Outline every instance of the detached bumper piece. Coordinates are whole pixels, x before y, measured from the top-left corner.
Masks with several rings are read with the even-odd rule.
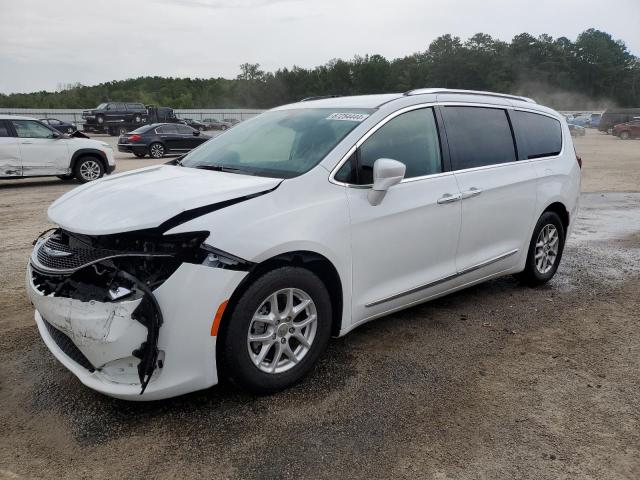
[[[133,313],[132,318],[138,321],[147,328],[147,340],[141,344],[139,348],[133,351],[132,355],[140,359],[138,366],[138,374],[141,385],[141,395],[143,394],[157,366],[162,367],[158,362],[159,351],[158,346],[159,330],[163,323],[163,316],[159,305],[152,291],[142,281],[123,271],[119,271],[118,277],[130,282],[143,293],[143,298],[137,309]]]
[[[142,396],[157,369],[163,369],[163,357],[158,348],[159,333],[164,321],[162,311],[153,291],[162,285],[183,262],[201,262],[206,253],[199,250],[204,234],[169,236],[159,235],[152,232],[136,232],[124,235],[95,237],[73,234],[58,229],[46,237],[37,239],[30,263],[28,283],[32,300],[41,315],[49,335],[66,356],[91,373],[105,369],[103,373],[107,373],[111,364],[122,362],[132,365],[138,359],[137,372]]]

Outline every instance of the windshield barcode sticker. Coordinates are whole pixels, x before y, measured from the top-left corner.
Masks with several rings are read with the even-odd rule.
[[[361,122],[367,118],[370,114],[356,113],[333,113],[327,117],[327,120],[353,121],[357,122]]]

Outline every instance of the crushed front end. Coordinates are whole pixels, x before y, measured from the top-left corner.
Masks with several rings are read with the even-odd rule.
[[[211,336],[211,324],[218,306],[229,298],[247,272],[233,259],[217,258],[203,243],[209,232],[169,235],[148,231],[98,236],[88,236],[57,229],[37,239],[27,270],[27,292],[36,309],[36,321],[44,341],[57,358],[89,387],[115,397],[136,400],[166,398],[217,384],[215,358],[215,337]]]

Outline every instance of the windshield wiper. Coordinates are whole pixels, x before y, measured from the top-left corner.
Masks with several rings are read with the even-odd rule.
[[[194,168],[200,169],[216,171],[234,173],[238,173],[250,175],[255,175],[255,173],[240,168],[218,165],[199,165]]]

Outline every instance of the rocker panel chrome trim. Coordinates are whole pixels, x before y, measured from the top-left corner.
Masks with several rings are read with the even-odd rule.
[[[465,269],[461,271],[429,283],[418,286],[413,288],[364,305],[368,308],[371,307],[406,296],[451,280],[463,275],[467,274],[494,263],[516,254],[519,250],[515,249]]]

